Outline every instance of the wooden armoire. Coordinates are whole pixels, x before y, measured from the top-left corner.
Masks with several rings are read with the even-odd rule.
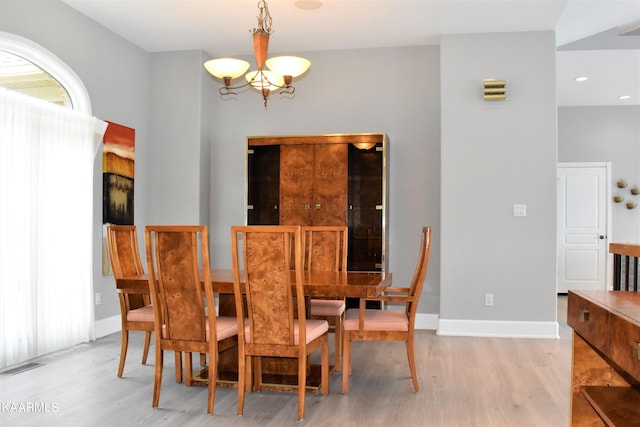
[[[387,216],[387,139],[384,133],[284,136],[259,136],[247,138],[247,225],[347,225],[349,229],[348,244],[348,271],[387,271],[386,257],[387,239],[386,232]]]

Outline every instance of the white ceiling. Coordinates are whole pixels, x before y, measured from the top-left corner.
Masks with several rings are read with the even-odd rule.
[[[293,53],[306,51],[438,44],[441,34],[531,31],[555,30],[558,49],[557,65],[558,105],[640,105],[640,30],[630,35],[618,36],[620,30],[637,29],[640,25],[640,0],[342,0],[269,0],[268,4],[273,20],[273,34],[269,45],[271,54]],[[252,44],[249,30],[257,26],[258,0],[62,0],[67,4],[147,51],[152,52],[191,49],[202,49],[214,57],[252,54]],[[588,75],[590,80],[581,84],[574,83],[573,77]],[[295,3],[305,6],[320,4],[318,9],[308,10],[298,7]],[[625,93],[632,98],[621,102],[617,97]]]

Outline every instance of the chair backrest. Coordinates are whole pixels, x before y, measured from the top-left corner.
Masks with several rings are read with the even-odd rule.
[[[135,276],[144,274],[144,270],[140,255],[136,229],[136,225],[109,225],[107,228],[107,237],[109,252],[109,257],[112,270],[115,279],[130,276]],[[138,308],[148,304],[148,296],[140,294],[126,294],[125,296],[127,309],[130,310]]]
[[[136,226],[132,225],[109,225],[107,228],[107,236],[109,251],[109,256],[112,269],[115,278],[119,278],[144,274],[144,270],[141,259],[139,249],[136,230]]]
[[[303,275],[302,268],[295,268],[302,265],[302,234],[299,226],[232,226],[231,230],[232,260],[236,307],[242,307],[241,281],[245,284],[247,314],[243,313],[244,309],[238,310],[239,331],[244,330],[244,319],[247,317],[250,330],[248,344],[259,345],[264,344],[290,346],[294,345],[294,319],[297,313],[302,313],[299,317],[299,343],[305,343],[305,305],[303,289]],[[295,293],[292,289],[292,270],[294,269]],[[294,267],[291,263],[291,253],[295,256]]]
[[[347,254],[348,230],[347,226],[302,226],[303,235],[304,257],[303,265],[305,270],[326,271],[331,271],[335,272],[347,270]]]
[[[145,226],[146,257],[149,281],[153,304],[161,308],[154,311],[156,331],[162,326],[164,339],[179,341],[202,342],[206,341],[206,315],[203,294],[203,281],[208,312],[214,314],[208,318],[212,341],[215,341],[215,305],[212,287],[208,243],[208,230],[206,226],[179,226]]]
[[[432,235],[432,226],[422,227],[421,236],[421,240],[418,258],[415,271],[410,286],[409,295],[413,297],[413,302],[408,302],[406,307],[408,316],[413,320],[416,314],[418,303],[427,272],[430,255]]]

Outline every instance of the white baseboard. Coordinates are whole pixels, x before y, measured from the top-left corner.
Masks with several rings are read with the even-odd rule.
[[[121,331],[121,317],[119,314],[107,318],[95,321],[95,339],[100,338]]]
[[[557,322],[494,321],[470,320],[440,319],[438,314],[422,313],[416,313],[415,329],[422,330],[435,330],[438,335],[453,336],[507,337],[512,338],[544,338],[559,339],[559,326]],[[120,315],[109,317],[95,322],[95,337],[99,338],[121,331],[121,322]]]
[[[415,324],[415,329],[424,330],[437,330],[438,326],[438,322],[439,316],[438,314],[420,313],[416,313]]]
[[[513,321],[462,320],[450,319],[440,319],[438,323],[437,332],[438,335],[461,336],[496,337],[519,338],[534,338],[555,339],[559,339],[559,322]]]

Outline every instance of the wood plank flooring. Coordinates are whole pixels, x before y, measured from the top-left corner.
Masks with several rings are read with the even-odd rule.
[[[400,343],[355,343],[353,350],[353,373],[348,396],[340,394],[341,374],[332,374],[329,396],[308,394],[304,422],[297,421],[297,394],[274,392],[247,393],[243,417],[236,416],[237,393],[235,389],[217,388],[214,415],[206,415],[206,387],[185,387],[173,380],[173,356],[167,352],[159,409],[151,409],[154,370],[152,350],[147,365],[140,365],[143,333],[132,333],[124,376],[117,379],[120,336],[116,334],[60,352],[37,359],[42,366],[14,375],[0,375],[0,426],[207,426],[211,425],[276,427],[291,426],[444,426],[506,426],[567,426],[569,422],[569,402],[571,359],[571,331],[566,324],[566,296],[559,296],[558,301],[559,340],[456,337],[437,336],[433,331],[418,331],[416,335],[416,353],[421,390],[418,394],[413,392],[404,346]]]

